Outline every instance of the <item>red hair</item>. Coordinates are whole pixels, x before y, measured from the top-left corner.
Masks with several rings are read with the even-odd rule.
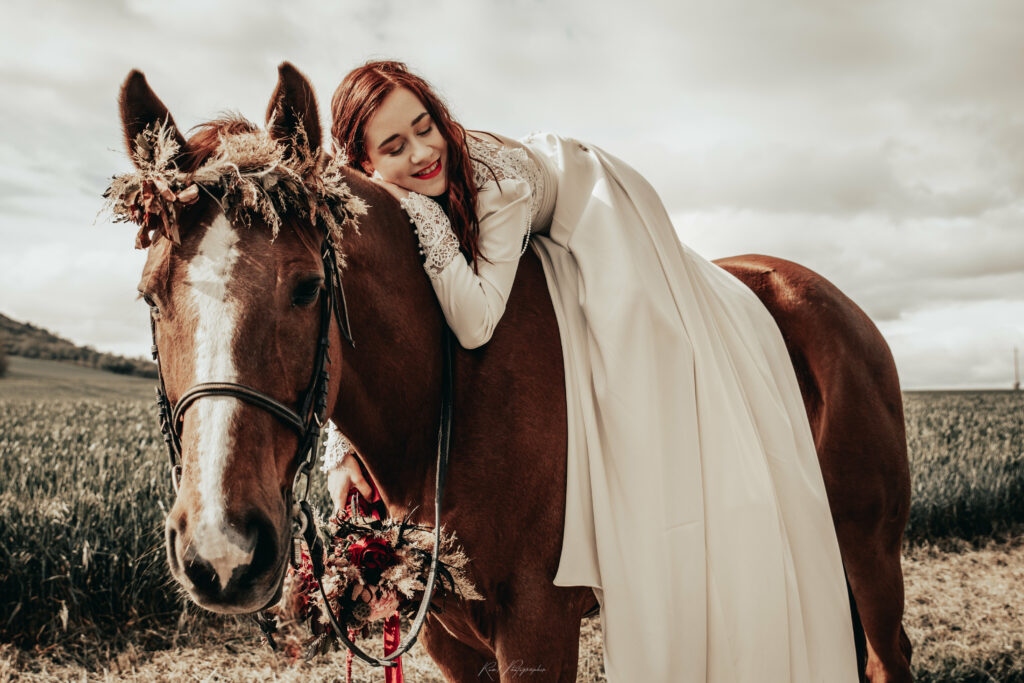
[[[411,73],[403,62],[391,61],[372,61],[349,72],[335,91],[332,98],[332,137],[336,146],[347,154],[349,167],[362,171],[362,163],[368,160],[364,137],[366,126],[388,94],[397,88],[406,88],[418,97],[447,143],[448,155],[446,202],[442,202],[460,244],[470,258],[475,270],[479,251],[479,221],[476,215],[475,205],[478,189],[475,182],[466,140],[466,129],[454,120],[445,104],[425,80]]]

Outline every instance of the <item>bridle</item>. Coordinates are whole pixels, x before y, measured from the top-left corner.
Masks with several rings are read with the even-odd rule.
[[[304,502],[308,493],[311,472],[317,453],[314,444],[326,419],[329,376],[326,366],[329,362],[329,345],[330,317],[333,309],[343,337],[354,347],[343,290],[337,273],[334,249],[326,237],[320,250],[325,272],[324,287],[320,310],[320,328],[313,371],[309,385],[300,398],[298,411],[251,386],[230,382],[202,382],[193,385],[183,393],[175,405],[171,405],[168,398],[156,341],[156,327],[155,316],[151,311],[152,356],[157,365],[159,383],[157,394],[162,434],[168,449],[173,487],[177,493],[180,483],[182,453],[180,439],[181,427],[186,409],[198,399],[209,396],[231,396],[266,410],[295,431],[299,438],[295,458],[302,458],[295,479],[305,475],[305,489],[299,502]]]
[[[212,396],[229,396],[262,408],[295,431],[299,438],[295,459],[300,460],[292,486],[288,493],[292,519],[293,542],[292,563],[296,564],[300,542],[306,542],[325,609],[335,634],[355,656],[374,666],[396,666],[396,660],[414,644],[425,621],[436,583],[440,545],[441,518],[440,513],[449,452],[452,414],[452,346],[450,329],[444,323],[442,333],[443,360],[441,409],[435,482],[434,521],[434,543],[425,589],[416,616],[403,645],[382,659],[368,654],[351,642],[330,606],[323,588],[323,541],[318,533],[308,498],[322,428],[327,418],[329,339],[332,310],[344,339],[355,349],[343,288],[338,271],[334,246],[326,236],[320,246],[324,272],[324,287],[321,299],[319,336],[312,375],[308,387],[299,399],[299,411],[252,387],[234,382],[202,382],[192,385],[172,407],[168,398],[157,346],[155,314],[151,311],[152,356],[157,366],[159,385],[156,389],[162,435],[168,449],[172,482],[175,492],[179,489],[182,469],[181,426],[187,408],[201,398]],[[273,636],[272,620],[258,611],[252,614],[272,647],[277,648]]]

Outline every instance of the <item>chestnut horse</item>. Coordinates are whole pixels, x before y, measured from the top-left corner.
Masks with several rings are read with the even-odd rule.
[[[472,560],[469,571],[484,601],[448,600],[444,613],[430,615],[420,639],[448,680],[476,680],[485,667],[501,672],[517,660],[543,668],[545,680],[575,681],[581,617],[597,603],[589,587],[559,588],[552,583],[559,560],[565,500],[567,432],[562,350],[545,279],[538,259],[529,251],[523,258],[502,322],[486,347],[454,351],[455,417],[442,523],[456,532]],[[888,347],[866,314],[825,279],[791,262],[760,256],[743,256],[718,262],[756,292],[780,325],[795,367],[817,447],[845,566],[866,675],[873,681],[909,681],[910,646],[902,629],[903,595],[900,548],[909,505],[909,480],[900,388]],[[295,215],[286,216],[276,239],[257,216],[248,227],[231,224],[217,200],[203,194],[175,216],[181,244],[158,238],[150,248],[139,289],[153,308],[167,394],[172,404],[195,382],[232,381],[246,384],[295,406],[311,372],[319,321],[315,295],[324,278],[317,228]],[[418,505],[417,522],[432,521],[437,427],[441,393],[443,315],[421,266],[408,218],[386,191],[352,171],[346,181],[370,205],[357,234],[350,230],[344,242],[344,284],[355,347],[343,346],[336,323],[330,329],[329,415],[351,440],[392,515],[401,516]],[[231,397],[213,395],[196,402],[184,415],[181,434],[183,462],[179,494],[166,522],[167,553],[173,575],[198,605],[219,612],[251,612],[276,600],[287,562],[290,528],[286,499],[295,469],[296,434],[265,411]],[[320,154],[321,129],[312,86],[292,65],[284,63],[268,110],[269,132],[295,156]],[[174,122],[141,73],[132,71],[123,85],[120,102],[124,134],[131,152],[145,127]],[[173,162],[187,173],[215,153],[223,139],[255,127],[234,120],[208,124],[188,140],[174,132],[181,149]],[[292,144],[305,133],[309,147]]]

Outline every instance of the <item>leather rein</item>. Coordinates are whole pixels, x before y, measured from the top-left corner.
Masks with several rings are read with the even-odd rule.
[[[162,435],[168,449],[172,482],[175,492],[179,489],[182,466],[181,429],[185,412],[195,401],[208,396],[229,396],[263,409],[295,431],[299,438],[295,458],[300,461],[289,495],[292,513],[293,547],[293,565],[297,560],[299,544],[305,540],[313,565],[313,569],[331,626],[337,637],[356,657],[373,666],[395,667],[397,659],[414,644],[425,621],[435,589],[441,540],[441,507],[450,447],[453,384],[451,330],[445,323],[442,332],[442,393],[435,486],[434,515],[434,542],[425,590],[404,644],[383,659],[368,654],[353,643],[331,608],[323,587],[324,562],[323,558],[324,544],[318,532],[308,500],[313,469],[318,454],[321,430],[327,418],[329,374],[329,337],[332,311],[346,341],[355,349],[342,283],[338,272],[334,248],[329,239],[325,238],[321,247],[324,275],[324,289],[321,299],[320,325],[313,371],[309,385],[300,398],[298,411],[262,392],[247,385],[230,382],[202,382],[192,385],[172,407],[168,398],[156,341],[156,318],[151,310],[152,356],[157,365],[159,385],[156,389]],[[258,611],[253,616],[272,648],[277,649],[273,637],[272,620]]]

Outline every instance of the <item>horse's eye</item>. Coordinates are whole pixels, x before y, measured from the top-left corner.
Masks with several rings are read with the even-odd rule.
[[[298,306],[308,306],[316,301],[323,283],[323,277],[317,276],[300,281],[293,292],[292,299],[293,305]]]
[[[159,314],[159,307],[156,302],[154,298],[148,293],[140,292],[141,297],[150,309],[152,314],[157,315]]]

